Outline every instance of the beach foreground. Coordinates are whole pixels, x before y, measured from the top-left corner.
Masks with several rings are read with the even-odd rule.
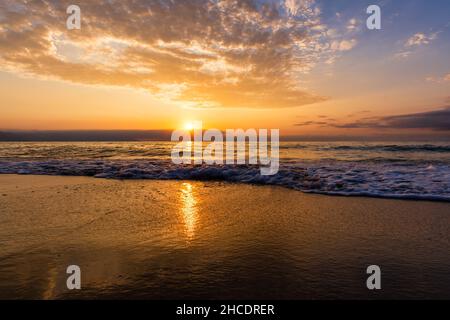
[[[117,298],[166,299],[170,298],[241,299],[426,298],[450,298],[450,203],[310,195],[279,187],[196,181],[110,180],[80,177],[0,175],[0,299],[30,298],[35,299],[88,299]],[[369,291],[366,287],[366,267],[378,264],[382,270],[382,291]],[[82,273],[82,290],[69,291],[66,287],[66,268],[70,265],[79,265]]]

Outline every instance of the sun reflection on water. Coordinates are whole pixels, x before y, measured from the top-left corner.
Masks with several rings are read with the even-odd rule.
[[[192,240],[195,234],[195,229],[198,218],[197,201],[196,199],[193,185],[187,182],[182,184],[181,193],[180,198],[181,196],[181,210],[184,222],[185,230],[186,235],[188,240]]]

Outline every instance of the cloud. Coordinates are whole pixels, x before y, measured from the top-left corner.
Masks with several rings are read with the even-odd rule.
[[[317,8],[315,9],[310,9],[314,7],[314,0],[285,0],[285,6],[287,10],[290,14],[294,16],[298,14],[302,11],[318,10]]]
[[[7,131],[0,131],[0,141],[65,141],[63,142],[72,141],[161,141],[165,140],[170,141],[172,132],[171,130],[108,130],[86,130],[60,131],[56,130],[50,131],[25,131],[19,130]]]
[[[404,44],[402,50],[394,54],[393,58],[399,60],[405,59],[409,57],[413,54],[415,48],[419,47],[423,45],[427,45],[431,43],[433,41],[437,39],[438,35],[441,32],[438,32],[427,34],[419,32],[410,37]]]
[[[423,33],[417,33],[408,39],[405,45],[407,47],[417,46],[429,44],[430,43],[437,38],[438,33],[434,33],[427,35]]]
[[[360,23],[356,18],[353,18],[349,20],[346,27],[348,31],[353,31],[358,30],[358,27]]]
[[[450,82],[450,73],[447,74],[442,76],[429,76],[424,79],[428,82],[441,83]]]
[[[374,118],[364,119],[350,123],[334,126],[338,128],[364,128],[407,129],[429,129],[437,131],[450,131],[450,105],[442,109],[434,111],[420,113]]]
[[[405,59],[409,57],[412,53],[411,51],[403,51],[399,52],[394,55],[394,59]]]
[[[348,51],[355,47],[357,43],[357,40],[355,39],[350,39],[352,40],[333,41],[331,45],[331,49],[335,51]]]
[[[360,110],[362,111],[358,111],[347,115],[347,117],[353,117],[358,116],[372,112],[369,110]]]
[[[80,0],[76,3],[81,9],[82,24],[80,30],[66,30],[66,9],[71,2],[67,0],[30,1],[24,6],[12,0],[3,0],[0,4],[0,68],[8,71],[46,78],[53,78],[85,84],[124,86],[147,90],[156,96],[185,106],[196,107],[221,107],[276,108],[295,107],[322,101],[322,97],[307,91],[300,86],[300,78],[314,67],[319,61],[332,59],[336,51],[348,51],[356,45],[356,40],[342,40],[332,44],[326,33],[326,26],[320,22],[320,11],[314,0],[177,0],[96,1]]]
[[[309,126],[313,125],[320,126],[327,126],[329,123],[325,121],[307,121],[303,122],[294,124],[294,126]]]

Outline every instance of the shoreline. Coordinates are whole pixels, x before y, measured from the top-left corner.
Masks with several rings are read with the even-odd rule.
[[[380,195],[367,193],[355,194],[347,194],[329,191],[329,192],[302,190],[290,186],[284,185],[266,183],[235,181],[231,181],[224,179],[196,179],[192,178],[188,179],[180,179],[174,178],[170,179],[162,178],[134,178],[114,177],[110,177],[79,175],[47,174],[19,174],[15,173],[11,174],[7,173],[0,173],[0,177],[5,176],[22,176],[51,177],[74,177],[83,178],[102,179],[114,181],[173,181],[196,182],[210,182],[225,183],[241,185],[248,185],[262,187],[272,187],[295,191],[304,194],[348,198],[359,198],[378,199],[420,202],[443,203],[450,203],[450,198],[437,196],[400,195],[392,194]]]

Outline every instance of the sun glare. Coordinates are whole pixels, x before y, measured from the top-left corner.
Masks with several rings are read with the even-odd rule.
[[[202,126],[201,122],[197,121],[191,121],[184,123],[183,128],[184,130],[191,131],[195,129],[200,129]]]
[[[184,124],[184,129],[190,131],[194,129],[194,124],[192,122],[188,122]]]

